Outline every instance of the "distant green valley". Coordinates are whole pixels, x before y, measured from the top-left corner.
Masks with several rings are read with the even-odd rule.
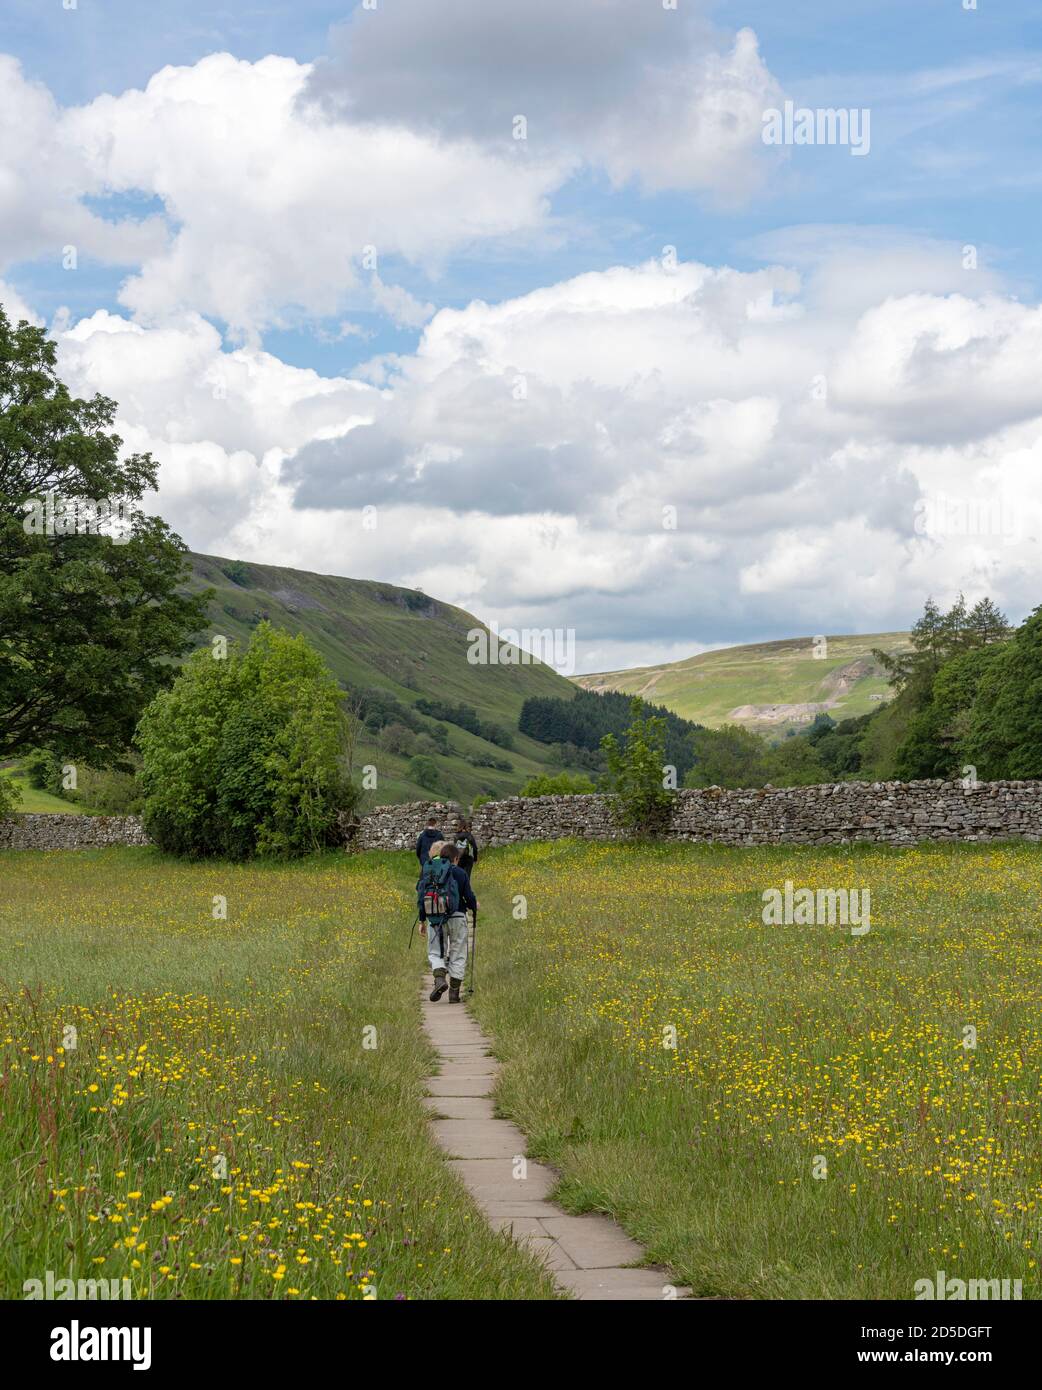
[[[870,713],[890,696],[891,687],[888,675],[873,653],[876,648],[895,656],[911,649],[907,631],[876,634],[827,636],[823,642],[810,636],[713,650],[673,663],[575,677],[575,683],[591,691],[615,691],[638,695],[692,721],[712,728],[735,723],[772,740],[809,727],[818,714],[825,713],[838,722]]]

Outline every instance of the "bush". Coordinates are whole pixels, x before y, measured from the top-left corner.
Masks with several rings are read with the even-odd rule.
[[[0,819],[16,813],[21,800],[21,791],[17,784],[8,776],[0,771]]]
[[[467,760],[470,765],[477,768],[489,768],[508,773],[513,771],[513,764],[506,760],[487,755],[477,755]]]
[[[335,678],[303,636],[292,637],[262,622],[244,652],[233,646],[224,660],[215,659],[209,648],[199,649],[183,667],[170,690],[159,695],[144,713],[136,735],[143,761],[144,820],[150,836],[163,850],[190,857],[219,855],[241,860],[256,854],[288,856],[312,852],[334,840],[338,813],[350,809],[356,799],[343,769],[346,723]]]
[[[519,794],[523,797],[538,797],[550,795],[587,794],[595,792],[594,784],[586,777],[564,773],[554,775],[543,774],[532,777],[522,788]]]
[[[656,716],[644,717],[644,704],[638,696],[630,704],[631,722],[622,745],[613,734],[605,735],[601,744],[608,766],[604,784],[614,799],[614,812],[620,825],[636,834],[653,834],[663,829],[671,818],[675,794],[666,784],[666,720]]]
[[[94,769],[87,767],[78,767],[77,786],[74,791],[64,790],[60,793],[66,799],[101,814],[122,815],[140,814],[144,807],[142,788],[138,776],[114,769]]]
[[[979,776],[987,778],[1033,779],[1042,777],[1042,610],[1036,609],[988,664],[982,674],[962,747],[967,763],[975,765]]]
[[[419,755],[412,758],[408,765],[406,774],[409,780],[429,791],[438,792],[446,791],[447,787],[439,769],[431,757]]]
[[[786,787],[827,783],[831,780],[830,773],[818,753],[819,744],[815,744],[808,736],[796,736],[768,750],[763,759],[763,769],[767,783],[777,787]]]
[[[416,701],[415,707],[417,711],[433,719],[448,721],[485,740],[511,751],[514,746],[514,740],[510,731],[490,722],[482,721],[474,708],[462,703],[455,705],[448,702],[434,701],[427,698],[422,698]]]
[[[394,722],[385,726],[380,732],[378,739],[380,746],[386,751],[396,755],[410,757],[417,749],[418,739],[414,733],[402,723]]]
[[[42,749],[34,749],[22,761],[22,772],[32,788],[60,796],[62,792],[62,759],[52,752]]]
[[[234,560],[220,566],[221,572],[230,580],[241,587],[250,587],[250,579],[248,566],[242,560]]]
[[[697,788],[716,786],[728,788],[742,788],[762,786],[765,779],[764,764],[767,747],[757,735],[737,724],[729,724],[714,730],[703,730],[695,735],[693,741],[696,763],[685,780],[685,786]]]
[[[114,768],[94,768],[81,764],[76,765],[75,787],[67,787],[63,760],[52,752],[39,749],[33,751],[22,761],[22,772],[32,787],[100,813],[118,815],[139,814],[143,808],[142,790],[135,772]]]

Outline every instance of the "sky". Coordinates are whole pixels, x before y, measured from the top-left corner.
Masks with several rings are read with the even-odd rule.
[[[0,299],[10,316],[48,326],[70,387],[115,398],[124,445],[160,461],[156,508],[196,551],[419,587],[505,628],[572,632],[580,672],[649,664],[723,645],[793,636],[906,629],[926,601],[990,595],[1017,621],[1038,604],[1042,441],[1042,245],[1037,234],[1042,145],[1042,15],[1029,0],[786,0],[526,0],[524,6],[475,0],[297,0],[293,6],[192,0],[7,0],[0,21]]]

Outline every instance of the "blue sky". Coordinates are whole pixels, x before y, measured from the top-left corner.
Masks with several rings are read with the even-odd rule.
[[[396,280],[439,307],[521,294],[550,280],[655,255],[667,241],[686,257],[750,268],[758,262],[751,239],[784,226],[843,222],[906,229],[961,244],[970,242],[1029,294],[1042,282],[1042,246],[1035,230],[1042,162],[1042,16],[1028,0],[963,9],[961,0],[845,0],[841,8],[816,0],[723,0],[711,9],[719,25],[754,28],[764,60],[796,101],[810,105],[871,106],[873,118],[871,160],[852,162],[844,150],[807,152],[791,179],[764,199],[721,208],[717,200],[681,191],[656,194],[613,186],[602,173],[586,171],[564,185],[552,198],[562,244],[510,251],[485,247],[447,265],[436,283],[403,262],[388,265]],[[326,53],[330,28],[351,13],[351,4],[301,0],[294,4],[140,4],[138,0],[81,0],[72,12],[34,0],[10,0],[0,28],[0,47],[18,57],[27,75],[46,84],[59,102],[68,106],[144,84],[164,65],[190,65],[216,50],[254,61],[275,52],[309,63]],[[372,336],[331,343],[322,340],[332,326],[315,323],[266,335],[267,346],[287,360],[328,372],[345,371],[375,353],[407,350],[418,334],[390,325],[384,316],[357,306],[352,316]],[[51,263],[18,265],[7,277],[46,313],[60,302],[84,313],[102,303],[114,307],[123,269],[87,264],[74,287]],[[96,201],[101,216],[141,215],[162,205],[158,198],[143,195]]]
[[[164,509],[194,547],[417,584],[509,626],[557,619],[578,629],[584,667],[630,664],[734,640],[907,625],[927,593],[993,592],[1019,617],[1037,600],[1033,521],[1017,551],[916,535],[911,510],[926,491],[971,496],[997,488],[1031,516],[1035,403],[1028,372],[1042,272],[1036,213],[1042,168],[1042,27],[1036,5],[954,0],[681,0],[671,16],[651,0],[533,0],[518,9],[463,0],[378,0],[375,12],[320,0],[283,4],[6,0],[0,43],[26,81],[8,76],[1,162],[0,291],[53,327],[76,383],[117,397],[130,434],[162,460]],[[868,109],[872,142],[865,158],[840,145],[768,149],[760,138],[761,111],[786,99],[809,108]],[[440,505],[461,537],[451,562],[431,552],[424,520]],[[366,501],[394,510],[390,530],[339,544]],[[827,407],[808,415],[802,376],[829,380]],[[655,517],[675,500],[686,522],[666,540]],[[512,143],[506,125],[515,109],[531,120],[530,140]],[[661,262],[674,246],[685,292],[677,298]],[[367,242],[379,242],[378,273],[360,260]],[[842,585],[828,567],[860,556]],[[77,244],[75,274],[61,266],[65,244]]]

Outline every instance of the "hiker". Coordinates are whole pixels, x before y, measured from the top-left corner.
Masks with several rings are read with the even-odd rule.
[[[461,1003],[460,990],[465,974],[468,950],[468,923],[465,908],[477,912],[478,904],[467,875],[457,864],[458,851],[452,842],[435,842],[417,885],[417,896],[421,935],[426,935],[428,957],[434,977],[434,986],[428,998],[437,1003],[448,988],[450,1003]]]
[[[427,818],[426,827],[419,835],[416,842],[415,852],[419,861],[421,873],[430,856],[431,849],[434,844],[443,840],[443,834],[438,827],[438,818],[434,814]]]
[[[470,823],[467,819],[459,817],[454,834],[454,844],[459,853],[458,862],[460,868],[470,877],[477,860],[479,851],[475,838],[471,830]]]

